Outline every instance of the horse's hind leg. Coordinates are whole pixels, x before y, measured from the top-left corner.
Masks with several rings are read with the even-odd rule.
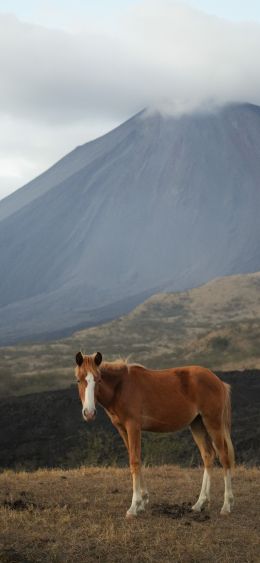
[[[231,511],[231,507],[234,501],[232,489],[231,478],[231,469],[234,462],[234,454],[233,447],[228,429],[223,427],[222,421],[217,425],[215,421],[212,425],[209,418],[208,418],[203,420],[214,445],[214,447],[217,453],[224,470],[224,482],[225,486],[224,499],[224,503],[221,510],[221,515],[228,515]]]
[[[203,423],[200,414],[191,424],[190,426],[193,437],[200,451],[204,464],[204,471],[202,485],[199,497],[197,501],[192,508],[195,511],[200,512],[205,503],[210,501],[211,472],[215,457],[215,451],[212,444],[212,441]]]
[[[141,492],[143,504],[145,507],[149,502],[149,493],[144,479],[142,469],[140,474],[141,478]]]

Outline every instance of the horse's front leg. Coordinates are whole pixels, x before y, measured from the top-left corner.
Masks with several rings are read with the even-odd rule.
[[[141,433],[140,426],[132,420],[126,426],[128,441],[129,456],[130,468],[132,476],[133,482],[133,493],[132,502],[130,507],[126,514],[126,517],[134,517],[144,510],[145,506],[145,502],[142,495],[142,491],[141,468]]]
[[[140,481],[141,493],[143,504],[144,506],[148,504],[149,502],[149,494],[142,473],[141,466],[140,468]],[[116,427],[123,440],[129,455],[129,448],[128,435],[126,430],[122,425],[116,424],[115,425]]]

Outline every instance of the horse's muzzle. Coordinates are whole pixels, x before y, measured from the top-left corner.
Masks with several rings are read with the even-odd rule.
[[[89,413],[86,409],[82,411],[83,416],[84,420],[88,422],[95,419],[96,415],[96,409],[93,410],[95,411],[90,412]]]

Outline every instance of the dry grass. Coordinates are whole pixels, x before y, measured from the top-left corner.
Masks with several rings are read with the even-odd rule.
[[[131,521],[126,520],[124,516],[131,499],[131,490],[128,470],[113,468],[85,468],[65,472],[61,470],[43,470],[32,473],[16,473],[8,471],[0,475],[1,486],[0,509],[0,557],[1,563],[26,562],[60,562],[64,563],[89,562],[149,562],[160,561],[164,562],[207,563],[251,563],[260,561],[259,529],[259,484],[260,470],[240,467],[235,470],[234,489],[236,500],[234,511],[230,517],[221,517],[219,513],[223,498],[223,481],[221,469],[215,469],[212,494],[213,498],[210,510],[204,513],[205,517],[197,520],[189,513],[175,520],[164,511],[156,513],[153,506],[159,503],[178,504],[195,500],[200,490],[202,469],[181,469],[173,465],[144,469],[150,493],[150,506],[145,515]]]

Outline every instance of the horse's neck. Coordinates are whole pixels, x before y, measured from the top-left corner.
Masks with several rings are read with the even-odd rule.
[[[127,367],[125,366],[120,369],[118,366],[115,367],[107,365],[101,368],[101,378],[102,380],[99,389],[97,399],[98,401],[103,407],[108,408],[112,404],[117,390],[122,380],[124,374],[127,370]]]

